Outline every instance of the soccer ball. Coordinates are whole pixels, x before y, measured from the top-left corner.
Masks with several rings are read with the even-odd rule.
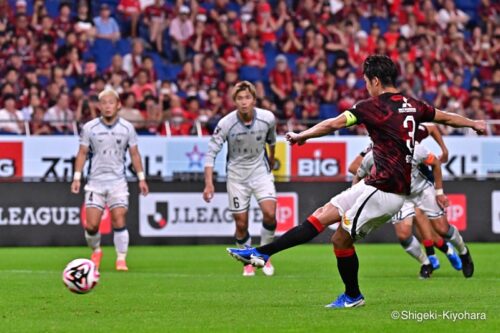
[[[68,264],[64,270],[62,276],[63,282],[69,290],[75,293],[82,294],[90,292],[97,284],[99,280],[100,275],[95,265],[91,260],[85,259],[75,259]]]

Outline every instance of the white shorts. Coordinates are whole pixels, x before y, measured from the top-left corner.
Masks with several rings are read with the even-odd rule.
[[[358,240],[363,238],[373,230],[376,229],[384,223],[390,221],[391,217],[399,211],[403,204],[406,196],[392,193],[384,192],[370,185],[366,185],[363,180],[329,200],[333,206],[337,207],[342,218],[340,225],[345,230],[350,233],[353,240]]]
[[[434,186],[427,186],[423,191],[416,195],[407,197],[401,209],[393,218],[393,223],[398,223],[406,219],[406,218],[415,216],[415,207],[421,209],[424,213],[429,219],[436,219],[444,215],[444,211],[439,205],[436,199],[436,194]]]
[[[124,179],[123,181],[105,182],[91,182],[86,185],[84,189],[85,191],[85,203],[86,207],[99,208],[97,209],[104,210],[107,205],[110,210],[119,207],[123,207],[128,208],[128,199],[129,195],[127,182]]]
[[[229,179],[227,181],[227,191],[229,199],[229,210],[233,213],[245,212],[249,209],[252,193],[259,203],[266,200],[276,200],[276,191],[274,183],[274,177],[272,173],[266,173],[253,176],[248,180],[243,182],[236,181]]]

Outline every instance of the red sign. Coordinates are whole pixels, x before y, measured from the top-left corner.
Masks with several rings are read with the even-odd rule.
[[[21,177],[23,176],[23,142],[0,142],[0,178]]]
[[[108,207],[106,207],[102,214],[99,230],[100,234],[110,234],[112,230],[111,215]],[[85,204],[83,204],[81,210],[81,221],[84,228],[86,227],[86,208]]]
[[[292,165],[291,172],[292,176],[307,177],[334,177],[346,174],[346,142],[311,142],[301,146],[294,145],[291,150],[291,159]]]
[[[276,214],[277,226],[276,233],[281,234],[287,231],[295,226],[295,222],[297,217],[297,199],[296,195],[288,194],[281,194],[277,193],[277,203]]]
[[[466,230],[467,226],[467,202],[465,194],[447,194],[449,201],[449,205],[446,209],[447,218],[448,222],[456,227],[459,231]]]

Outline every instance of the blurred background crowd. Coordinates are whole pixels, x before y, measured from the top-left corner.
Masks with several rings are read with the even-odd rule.
[[[361,0],[357,1],[343,0],[194,0],[178,1],[148,0],[58,1],[0,0],[0,134],[76,134],[80,125],[98,116],[97,93],[106,87],[111,87],[120,93],[123,107],[119,115],[133,122],[139,134],[160,135],[209,135],[220,118],[235,108],[230,96],[230,87],[239,80],[249,80],[257,86],[259,106],[273,111],[279,121],[278,133],[304,129],[320,120],[335,116],[367,96],[362,75],[362,62],[368,54],[388,54],[400,68],[399,87],[405,94],[423,99],[441,109],[475,118],[490,120],[500,120],[500,5],[498,1],[480,0]],[[365,130],[358,126],[340,134],[365,134]],[[443,128],[444,134],[462,135],[466,132]],[[500,135],[500,125],[491,125],[490,133]]]

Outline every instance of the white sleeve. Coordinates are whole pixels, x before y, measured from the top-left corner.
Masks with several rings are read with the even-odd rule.
[[[87,126],[83,126],[80,135],[80,145],[86,146],[86,147],[90,146],[90,134]]]
[[[129,128],[128,142],[128,146],[130,147],[133,147],[138,145],[138,139],[137,134],[134,127],[131,125],[127,127]]]
[[[360,178],[364,178],[370,174],[372,166],[373,166],[374,162],[373,155],[373,151],[369,151],[364,157],[357,171],[357,176]]]
[[[217,155],[220,151],[222,149],[223,145],[227,138],[227,128],[223,125],[225,125],[223,121],[219,121],[219,123],[216,128],[209,142],[208,146],[208,150],[205,157],[205,167],[213,167],[215,163],[215,159]]]
[[[431,152],[431,151],[421,144],[418,144],[415,146],[413,159],[419,164],[423,163],[428,157]]]

